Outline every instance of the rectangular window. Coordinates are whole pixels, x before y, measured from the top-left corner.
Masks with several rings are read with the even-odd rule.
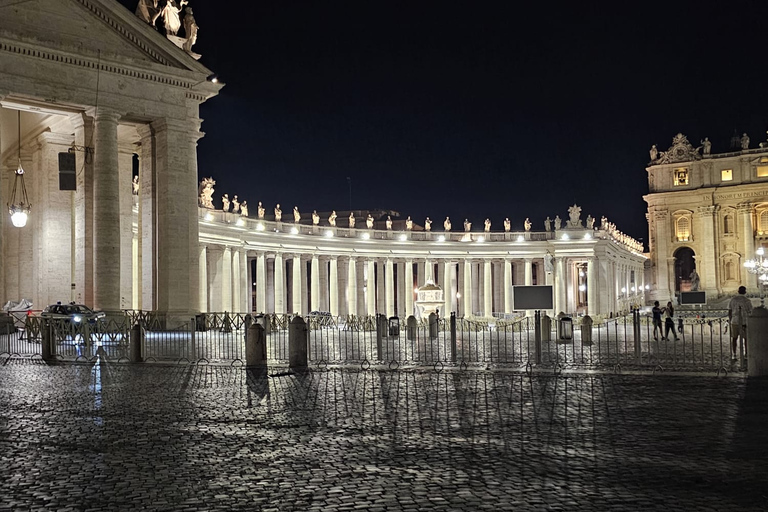
[[[758,165],[756,169],[757,173],[757,177],[768,177],[768,165]]]
[[[674,186],[681,186],[689,184],[688,179],[688,168],[680,168],[674,170]]]
[[[725,170],[721,170],[721,181],[732,181],[733,177],[733,173],[732,169],[723,169]]]

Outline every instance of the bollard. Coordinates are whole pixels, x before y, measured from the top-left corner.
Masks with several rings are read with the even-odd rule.
[[[143,362],[142,352],[143,340],[143,335],[140,324],[138,322],[131,328],[129,341],[130,347],[130,363],[139,363]]]
[[[766,339],[768,336],[768,310],[764,306],[760,306],[753,309],[752,314],[748,317],[747,334],[747,361],[748,377],[764,377],[768,376],[768,342]]]
[[[376,318],[376,339],[377,361],[383,361],[383,340],[387,335],[387,328],[388,326],[386,317],[382,314],[378,314]]]
[[[41,324],[41,356],[44,361],[52,361],[54,357],[53,350],[53,340],[54,336],[52,323],[47,319],[43,318]]]
[[[545,312],[541,317],[540,323],[541,327],[541,340],[547,342],[551,341],[551,325],[552,319]]]
[[[456,315],[453,311],[450,316],[450,335],[451,361],[455,363],[457,360],[457,336]]]
[[[246,342],[246,366],[250,368],[257,367],[267,367],[267,362],[266,337],[264,328],[258,324],[254,323],[247,329]]]
[[[586,315],[582,318],[581,327],[581,336],[582,344],[591,345],[592,343],[592,331],[593,321],[590,316]]]
[[[308,365],[308,340],[306,323],[301,316],[297,315],[291,320],[289,328],[289,366],[293,369],[306,369]]]
[[[417,327],[418,323],[414,315],[412,315],[407,318],[406,325],[407,339],[412,342],[416,337]]]
[[[635,356],[635,361],[637,365],[642,364],[642,350],[641,346],[640,325],[640,314],[639,309],[632,309],[633,321],[634,348]]]
[[[429,335],[432,340],[438,337],[438,326],[437,315],[431,312],[428,318],[429,328]]]

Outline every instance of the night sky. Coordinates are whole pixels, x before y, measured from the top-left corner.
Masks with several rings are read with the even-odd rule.
[[[606,215],[618,228],[639,239],[647,240],[644,195],[647,191],[648,148],[654,143],[666,151],[676,133],[683,132],[695,146],[707,135],[713,143],[712,153],[727,151],[734,131],[749,133],[753,146],[766,139],[768,74],[765,56],[768,51],[767,2],[666,2],[662,4],[613,2],[603,6],[580,2],[396,2],[300,2],[281,0],[235,1],[190,0],[201,32],[194,50],[203,55],[201,61],[227,84],[218,96],[201,106],[204,136],[198,147],[199,175],[216,179],[216,201],[225,191],[254,205],[261,199],[269,211],[278,201],[286,213],[296,204],[302,212],[349,209],[348,177],[352,178],[353,209],[393,209],[421,224],[428,214],[439,228],[447,214],[458,229],[466,216],[479,231],[486,216],[498,231],[505,216],[519,230],[528,216],[540,231],[546,215],[567,217],[567,207],[575,202],[596,218]],[[136,0],[120,0],[133,12]]]

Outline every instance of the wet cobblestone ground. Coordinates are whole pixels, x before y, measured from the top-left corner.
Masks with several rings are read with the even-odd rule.
[[[47,365],[29,360],[10,360],[0,368],[0,510],[329,510],[559,510],[563,511],[622,510],[768,510],[768,384],[730,377],[545,374],[479,371],[359,371],[334,369],[295,376],[274,368],[266,375],[231,367],[94,364]]]

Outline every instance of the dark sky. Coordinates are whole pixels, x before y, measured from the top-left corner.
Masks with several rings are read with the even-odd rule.
[[[633,237],[647,239],[643,194],[647,193],[646,164],[651,143],[666,151],[675,133],[684,132],[695,146],[706,135],[713,141],[713,153],[727,151],[733,129],[750,134],[753,146],[764,139],[768,122],[765,99],[768,86],[767,2],[613,2],[602,5],[586,2],[450,2],[412,1],[300,2],[281,0],[235,1],[191,0],[200,32],[195,50],[203,55],[201,60],[227,84],[219,95],[202,106],[204,138],[199,142],[199,173],[217,180],[215,199],[225,192],[270,208],[278,201],[287,212],[296,204],[302,212],[349,208],[347,175],[353,179],[352,205],[355,209],[384,208],[397,210],[421,224],[427,214],[439,225],[447,214],[457,227],[467,216],[479,230],[486,216],[498,230],[507,215],[519,230],[527,216],[542,230],[545,215],[567,217],[567,207],[575,202],[595,218],[605,215]],[[136,0],[121,0],[132,11]]]

